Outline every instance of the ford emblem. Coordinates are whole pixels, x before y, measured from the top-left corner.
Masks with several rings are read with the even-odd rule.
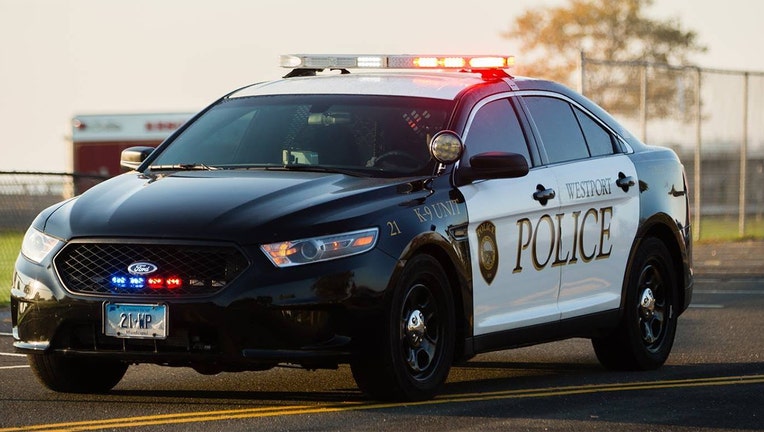
[[[127,269],[130,274],[137,275],[147,275],[152,273],[158,270],[158,268],[155,264],[148,262],[136,262],[129,265]]]

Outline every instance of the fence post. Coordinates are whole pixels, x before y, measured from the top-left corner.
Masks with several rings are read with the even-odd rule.
[[[694,157],[694,219],[693,240],[700,240],[701,224],[700,219],[701,207],[701,154],[702,132],[702,109],[701,84],[702,72],[700,68],[696,67],[695,69],[697,73],[696,86],[695,90],[696,94],[696,139]]]
[[[647,104],[648,94],[647,63],[642,63],[640,70],[641,79],[640,90],[640,101],[641,131],[641,140],[645,143],[647,143],[647,134],[648,112],[648,108]]]
[[[585,61],[586,61],[585,57],[585,53],[582,49],[580,52],[580,60],[579,67],[580,71],[579,92],[583,95],[585,95]]]
[[[745,71],[744,75],[743,98],[743,129],[740,158],[739,215],[739,237],[744,237],[746,230],[746,190],[747,176],[748,120],[748,105],[749,73]]]

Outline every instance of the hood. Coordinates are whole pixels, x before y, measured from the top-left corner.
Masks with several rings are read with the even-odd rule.
[[[341,174],[287,171],[239,171],[227,170],[182,172],[154,178],[135,172],[124,174],[102,183],[63,205],[47,219],[45,231],[62,238],[89,237],[119,237],[223,240],[244,243],[260,241],[278,236],[277,230],[288,228],[293,235],[322,224],[328,224],[360,218],[386,201],[385,197],[400,200],[396,185],[402,183],[401,179],[357,178]],[[344,225],[342,229],[355,228]]]

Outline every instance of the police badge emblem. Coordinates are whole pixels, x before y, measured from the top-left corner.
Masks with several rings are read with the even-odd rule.
[[[480,271],[487,284],[490,285],[494,279],[497,273],[499,256],[496,240],[495,231],[495,225],[489,221],[485,221],[476,228],[476,232],[478,240],[478,255]]]

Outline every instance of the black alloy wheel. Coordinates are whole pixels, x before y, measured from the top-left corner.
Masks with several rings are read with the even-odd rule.
[[[351,364],[353,375],[362,391],[374,399],[414,401],[432,398],[447,378],[454,355],[455,324],[453,295],[449,281],[439,262],[433,257],[426,255],[416,255],[406,264],[397,284],[388,313],[389,321],[385,326],[384,335],[378,346]]]

